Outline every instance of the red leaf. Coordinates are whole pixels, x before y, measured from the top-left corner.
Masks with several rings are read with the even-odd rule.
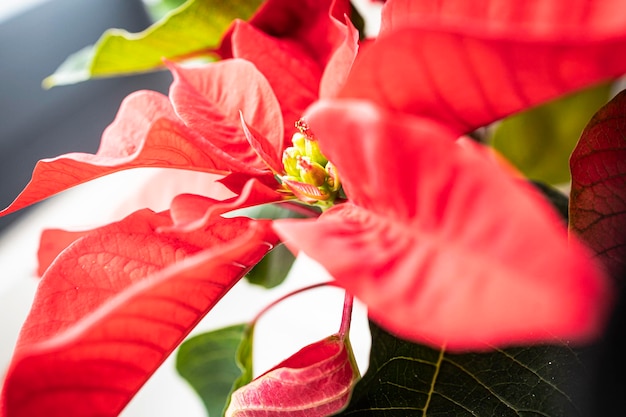
[[[170,99],[177,114],[186,125],[214,146],[230,156],[233,165],[243,172],[249,172],[249,165],[261,171],[267,169],[266,165],[250,146],[241,127],[240,112],[255,129],[268,140],[274,151],[280,155],[283,149],[284,131],[280,106],[267,80],[251,63],[240,59],[232,59],[198,67],[186,68],[172,64],[168,65],[174,76],[174,81],[170,89]]]
[[[317,99],[320,80],[324,67],[322,63],[316,62],[302,46],[289,40],[283,40],[277,39],[264,33],[245,22],[240,21],[235,23],[233,34],[233,53],[235,57],[245,59],[253,63],[268,80],[280,104],[285,131],[285,137],[290,139],[295,130],[293,125],[301,116],[307,106]],[[253,122],[249,121],[250,125],[255,126]]]
[[[358,43],[358,34],[349,22],[347,27],[343,22],[350,13],[350,5],[348,0],[304,0],[296,2],[289,0],[270,2],[248,23],[241,21],[235,21],[227,45],[232,48],[232,55],[252,62],[267,78],[281,105],[287,139],[294,133],[293,123],[298,120],[308,105],[318,98],[321,89],[324,95],[334,95],[345,79],[355,57]],[[244,114],[250,125],[256,128],[255,124]]]
[[[606,316],[609,283],[590,261],[587,252],[574,240],[568,248],[567,232],[547,202],[528,185],[514,180],[497,164],[485,162],[486,156],[473,147],[462,148],[454,143],[455,134],[427,120],[388,114],[365,102],[323,102],[313,107],[306,118],[326,156],[336,165],[350,201],[327,211],[316,221],[277,221],[274,226],[290,248],[302,251],[319,262],[349,291],[367,304],[372,317],[393,332],[410,339],[455,349],[485,348],[489,345],[505,345],[551,341],[556,338],[585,340],[598,334]]]
[[[614,12],[623,8],[625,4],[623,0],[612,0],[597,2],[591,2],[587,0],[558,1],[530,0],[522,2],[510,2],[498,0],[477,0],[470,2],[462,0],[439,0],[435,2],[408,0],[395,0],[386,4],[382,10],[381,32],[382,36],[404,26],[419,25],[424,26],[431,25],[444,26],[454,31],[472,31],[476,33],[504,33],[509,36],[549,34],[554,37],[585,36],[592,34],[608,34],[623,33],[626,20],[623,14]]]
[[[570,226],[587,244],[615,278],[623,281],[626,277],[626,140],[626,92],[621,92],[593,117],[584,131],[571,157],[572,186],[570,204]]]
[[[155,167],[176,168],[209,172],[227,173],[234,167],[245,167],[245,172],[261,175],[264,171],[256,170],[251,166],[239,162],[199,136],[179,121],[166,97],[156,92],[142,91],[130,95],[123,101],[115,121],[104,131],[99,151],[95,154],[72,153],[58,157],[39,161],[35,167],[31,181],[11,205],[0,213],[4,215],[20,209],[71,187],[114,172],[137,167]]]
[[[240,112],[240,120],[243,132],[250,146],[272,171],[274,175],[283,173],[283,169],[281,155],[282,148],[275,148],[268,139],[246,123],[242,114]]]
[[[47,229],[42,232],[37,255],[38,259],[38,268],[37,272],[38,276],[42,276],[57,256],[72,243],[82,237],[90,233],[90,231],[68,231],[57,229]]]
[[[598,31],[531,34],[518,31],[489,31],[465,30],[465,26],[449,28],[435,24],[418,27],[405,27],[382,37],[365,49],[356,62],[340,96],[367,99],[391,110],[406,112],[436,120],[448,126],[460,135],[519,111],[542,103],[578,89],[618,76],[626,72],[626,34],[623,30],[609,36]]]
[[[304,348],[249,384],[237,390],[232,395],[230,404],[225,416],[234,417],[249,417],[260,416],[269,417],[290,415],[288,416],[324,417],[339,411],[347,405],[353,385],[359,377],[349,344],[334,335]]]
[[[175,224],[172,230],[190,230],[208,222],[215,217],[227,212],[248,207],[281,201],[284,197],[274,189],[266,186],[255,179],[250,179],[242,189],[239,196],[221,201],[214,200],[203,196],[191,194],[183,194],[178,196],[172,201],[171,210],[172,218]]]
[[[4,383],[0,405],[0,414],[6,417],[55,416],[115,416],[186,335],[215,304],[276,242],[267,222],[257,222],[241,218],[217,219],[192,232],[160,232],[160,228],[172,224],[166,213],[158,214],[145,210],[136,213],[117,223],[98,229],[76,241],[59,255],[42,279],[31,312],[24,325]]]

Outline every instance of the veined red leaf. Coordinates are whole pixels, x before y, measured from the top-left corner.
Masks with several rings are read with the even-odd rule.
[[[339,411],[347,405],[352,387],[359,375],[348,340],[342,340],[337,334],[310,345],[309,345],[250,383],[236,390],[232,395],[230,404],[225,415],[229,417],[251,417],[260,416],[269,417],[280,416],[325,417]]]
[[[375,43],[366,48],[355,63],[344,88],[338,96],[367,99],[391,110],[405,112],[439,121],[460,134],[466,133],[516,112],[532,107],[570,92],[622,75],[626,69],[626,30],[609,34],[572,32],[535,34],[516,31],[499,32],[465,31],[463,26],[451,28],[433,24],[425,27],[404,27],[378,39]]]
[[[626,279],[626,140],[626,92],[623,91],[595,114],[585,129],[570,159],[572,178],[572,186],[570,202],[570,227],[588,245],[616,279],[622,280]]]
[[[159,93],[147,91],[141,91],[129,95],[122,104],[115,120],[104,132],[99,150],[96,154],[72,153],[54,158],[41,160],[36,165],[30,182],[12,204],[0,213],[7,214],[39,201],[71,187],[114,172],[139,167],[155,167],[174,168],[226,174],[232,170],[240,171],[253,175],[262,175],[265,171],[239,161],[204,139],[184,125],[176,116],[167,98]]]
[[[281,108],[272,89],[262,73],[251,63],[241,59],[231,59],[196,67],[185,68],[172,63],[168,65],[174,76],[174,80],[169,95],[176,113],[185,124],[205,139],[243,165],[250,165],[259,170],[267,170],[266,165],[250,146],[243,132],[240,119],[240,111],[250,124],[268,140],[270,145],[280,155],[283,149],[284,132]]]
[[[324,71],[320,82],[319,95],[322,98],[331,98],[337,95],[345,83],[356,57],[358,49],[359,35],[358,31],[346,17],[345,24],[336,23],[345,33],[345,38],[342,44],[339,45],[334,53],[329,60]]]
[[[234,56],[252,62],[263,74],[269,82],[282,110],[282,119],[284,120],[285,138],[290,139],[295,130],[293,125],[300,117],[304,111],[318,96],[319,85],[324,67],[322,63],[316,62],[302,46],[290,40],[277,39],[242,21],[236,21],[234,25],[232,39]],[[251,126],[255,126],[251,121]]]
[[[172,224],[166,212],[158,214],[146,210],[137,212],[121,221],[98,229],[74,242],[60,254],[43,276],[31,311],[22,330],[3,386],[0,407],[3,417],[50,416],[116,416],[148,378],[197,323],[242,276],[269,251],[277,241],[268,223],[241,218],[216,219],[191,232],[161,232],[161,228]]]
[[[342,286],[366,303],[373,319],[402,337],[452,349],[484,349],[491,345],[505,345],[545,342],[560,338],[582,341],[598,335],[604,322],[608,306],[609,283],[590,260],[587,251],[574,239],[569,246],[565,228],[546,201],[530,186],[515,180],[496,164],[485,162],[486,156],[473,147],[460,147],[454,143],[455,133],[428,120],[388,113],[366,102],[336,101],[316,104],[305,117],[325,154],[337,167],[350,202],[329,209],[316,221],[277,220],[275,227],[288,246],[301,251],[321,263]]]
[[[293,126],[307,107],[322,93],[326,95],[334,95],[343,83],[356,55],[358,40],[358,33],[344,17],[350,15],[350,2],[346,0],[304,0],[297,2],[283,1],[282,7],[274,9],[273,14],[265,13],[263,9],[249,23],[242,21],[235,21],[228,43],[234,57],[243,58],[253,63],[267,78],[282,108],[285,125],[286,138],[290,138],[294,130]],[[255,124],[244,114],[250,125],[256,128]]]

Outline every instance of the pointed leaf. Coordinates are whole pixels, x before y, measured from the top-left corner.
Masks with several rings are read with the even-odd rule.
[[[55,72],[44,81],[44,86],[49,87],[79,82],[94,77],[112,76],[152,70],[163,66],[162,59],[180,60],[199,55],[207,56],[219,46],[222,35],[235,18],[248,19],[262,2],[261,0],[233,0],[226,2],[218,0],[189,0],[180,7],[174,10],[163,19],[140,33],[130,33],[124,30],[112,29],[105,32],[93,47],[86,48],[78,54],[72,55]]]
[[[340,284],[367,304],[372,319],[405,338],[457,350],[552,340],[556,338],[586,340],[599,334],[606,312],[610,284],[590,260],[587,251],[574,240],[568,245],[567,233],[561,221],[541,195],[529,185],[513,178],[497,164],[485,162],[487,157],[476,147],[461,148],[453,140],[455,134],[427,120],[386,113],[366,102],[336,101],[316,104],[305,117],[316,136],[324,153],[336,166],[350,202],[333,207],[314,221],[278,220],[273,225],[289,247],[303,252],[322,264]]]
[[[242,129],[240,114],[264,137],[268,139],[268,144],[279,156],[283,152],[283,125],[280,106],[269,84],[261,72],[257,70],[253,64],[241,59],[231,59],[217,63],[195,67],[186,68],[172,64],[168,65],[174,76],[174,81],[170,89],[169,96],[177,115],[188,127],[225,153],[242,166],[250,165],[259,171],[265,170],[269,171],[265,163],[250,145]]]
[[[280,201],[284,197],[273,189],[268,187],[254,179],[247,181],[240,195],[223,201],[218,201],[207,197],[190,194],[183,194],[176,197],[172,202],[171,208],[172,218],[174,222],[174,229],[179,230],[192,230],[198,227],[216,217],[228,212],[249,207]]]
[[[506,119],[496,127],[492,139],[494,147],[516,167],[529,178],[538,181],[553,185],[570,183],[569,158],[587,122],[599,107],[605,104],[610,97],[610,84],[603,84],[597,87],[580,92]]]
[[[229,407],[226,412],[227,417],[245,417],[262,416],[267,417],[288,415],[293,416],[322,417],[341,410],[348,402],[353,384],[358,379],[358,374],[349,342],[334,335],[304,348],[263,375],[233,393]]]
[[[293,124],[300,118],[306,107],[319,97],[321,88],[326,95],[334,94],[346,77],[356,54],[358,38],[358,34],[351,24],[346,25],[344,15],[350,15],[350,2],[346,0],[303,0],[296,2],[289,0],[278,0],[282,7],[276,7],[271,17],[261,11],[251,23],[240,21],[234,23],[230,39],[233,56],[252,62],[264,74],[271,86],[281,106],[286,138],[290,138],[295,131]],[[245,114],[247,122],[256,127]],[[273,30],[267,30],[270,22]],[[324,76],[324,85],[320,84]]]
[[[141,91],[129,95],[122,104],[114,122],[103,133],[100,148],[96,154],[72,153],[54,158],[41,160],[36,165],[30,182],[13,203],[0,213],[8,214],[76,185],[122,170],[138,167],[155,167],[174,168],[217,173],[228,173],[231,169],[253,175],[262,175],[264,171],[239,161],[226,153],[188,128],[178,119],[166,97],[157,92]]]
[[[404,417],[408,415],[419,415],[424,417],[445,416],[469,417],[482,416],[583,416],[584,396],[588,375],[576,352],[565,345],[512,348],[484,353],[454,354],[405,341],[390,334],[371,322],[372,346],[368,371],[356,385],[348,408],[337,416],[371,416],[376,411],[387,417]]]
[[[285,280],[295,260],[295,256],[291,253],[287,247],[281,244],[277,246],[271,251],[258,263],[254,266],[250,272],[246,275],[246,279],[253,284],[262,286],[269,289],[276,287]]]
[[[0,404],[5,416],[15,417],[40,415],[55,416],[90,415],[115,416],[188,333],[215,304],[277,241],[266,223],[242,218],[218,219],[190,232],[161,232],[160,228],[172,224],[167,213],[156,214],[144,209],[121,221],[98,229],[76,241],[60,254],[43,276],[31,311],[22,329],[4,384]]]
[[[230,395],[233,390],[248,383],[252,380],[251,360],[252,330],[248,325],[240,324],[197,335],[185,341],[178,350],[176,365],[178,371],[191,385],[201,398],[210,416],[219,416],[223,414]],[[245,352],[243,357],[238,357],[240,352]],[[242,370],[242,359],[246,364]]]
[[[608,104],[597,112],[585,129],[571,157],[572,185],[570,204],[570,227],[593,251],[598,258],[606,267],[613,277],[621,281],[626,277],[626,163],[626,132],[624,125],[626,118],[626,92],[621,92]]]
[[[606,34],[598,28],[599,21],[586,32],[584,24],[579,30],[531,33],[505,30],[495,31],[470,30],[461,25],[451,29],[431,22],[423,27],[405,27],[380,38],[360,54],[360,58],[354,65],[340,96],[367,99],[392,110],[410,113],[440,121],[458,134],[466,133],[516,112],[535,106],[573,91],[620,76],[626,72],[626,24],[611,27],[615,33]],[[600,4],[585,2],[586,6]]]

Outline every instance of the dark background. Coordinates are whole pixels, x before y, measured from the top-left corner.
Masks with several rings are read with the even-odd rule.
[[[148,89],[166,92],[171,81],[169,73],[163,71],[135,76],[91,80],[74,85],[56,87],[45,91],[41,86],[41,80],[54,72],[67,56],[95,42],[106,29],[114,27],[134,32],[141,31],[151,24],[140,0],[51,0],[0,23],[0,207],[8,206],[27,183],[37,160],[75,151],[95,153],[98,147],[102,131],[112,121],[123,98],[131,92],[140,89]],[[1,230],[27,210],[0,218]]]

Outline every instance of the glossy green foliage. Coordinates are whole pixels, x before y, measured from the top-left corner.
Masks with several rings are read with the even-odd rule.
[[[219,0],[190,0],[145,30],[139,33],[130,33],[124,30],[110,29],[104,33],[95,45],[87,47],[69,56],[55,72],[44,80],[43,84],[46,88],[80,82],[91,78],[114,76],[154,70],[162,67],[164,58],[177,61],[189,58],[211,58],[212,50],[219,46],[222,35],[235,18],[248,19],[263,1],[261,0],[232,0],[227,2]]]

